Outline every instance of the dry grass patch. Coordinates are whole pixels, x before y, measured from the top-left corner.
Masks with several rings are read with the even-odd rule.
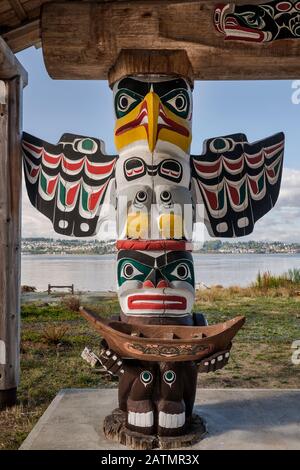
[[[300,381],[300,366],[296,366],[291,363],[291,345],[294,340],[300,339],[300,296],[290,294],[291,290],[282,287],[265,289],[232,287],[227,289],[217,286],[210,289],[198,291],[194,310],[204,312],[210,324],[221,322],[240,314],[246,315],[246,323],[235,339],[229,363],[223,370],[213,373],[199,375],[199,386],[209,388],[225,387],[298,388]],[[19,389],[19,406],[0,413],[1,430],[0,435],[0,449],[17,449],[36,422],[60,389],[65,388],[111,387],[117,385],[89,367],[79,356],[86,345],[95,352],[99,352],[100,337],[78,313],[64,303],[56,305],[27,304],[22,306],[21,381]],[[91,295],[86,299],[85,304],[105,317],[120,313],[116,297],[105,299]]]
[[[57,345],[63,341],[69,329],[69,327],[65,325],[57,325],[47,324],[44,328],[41,335],[42,338],[46,343],[51,344]]]
[[[44,410],[44,407],[36,407],[34,409],[24,406],[22,404],[5,410],[0,411],[1,434],[0,443],[0,450],[11,449],[18,449]]]
[[[61,303],[69,310],[74,312],[78,312],[81,304],[80,299],[80,297],[76,296],[66,296],[62,299]]]

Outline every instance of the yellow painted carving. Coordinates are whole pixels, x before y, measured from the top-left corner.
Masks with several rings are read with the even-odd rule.
[[[153,92],[149,92],[143,101],[130,112],[121,118],[116,120],[115,129],[115,145],[118,152],[137,141],[147,141],[149,150],[152,154],[155,149],[158,140],[172,143],[187,153],[189,150],[192,138],[188,120],[181,118],[173,113],[162,104],[157,94]],[[186,131],[184,135],[176,130],[172,126],[172,122],[179,125]],[[165,121],[164,116],[167,118]]]
[[[148,229],[149,231],[149,218],[147,213],[143,212],[135,212],[133,213],[129,213],[127,217],[127,226],[126,235],[128,238],[139,239],[137,238],[146,239],[149,237]]]
[[[182,215],[177,215],[173,213],[169,213],[160,215],[159,220],[159,226],[162,239],[181,239],[184,235],[183,230]]]

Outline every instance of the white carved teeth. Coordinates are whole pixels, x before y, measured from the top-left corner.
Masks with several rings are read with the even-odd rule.
[[[160,427],[169,428],[177,428],[182,427],[185,423],[185,412],[178,414],[171,414],[160,411],[159,414],[159,425]]]
[[[226,352],[225,355],[226,358],[228,358],[230,354],[229,352]]]
[[[141,427],[152,427],[154,422],[154,416],[153,411],[150,411],[146,413],[140,413],[129,411],[128,414],[128,423],[134,426]]]
[[[218,356],[218,359],[217,359],[219,362],[223,360],[223,356],[222,355]]]

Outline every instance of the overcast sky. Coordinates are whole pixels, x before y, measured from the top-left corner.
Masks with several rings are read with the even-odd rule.
[[[300,104],[295,104],[299,101],[300,93],[295,89],[300,83],[288,81],[252,81],[234,82],[230,81],[206,82],[195,83],[194,98],[192,153],[201,153],[203,141],[207,138],[239,132],[245,133],[251,142],[284,130],[286,137],[286,147],[282,187],[276,207],[261,220],[257,222],[252,235],[241,239],[296,241],[300,242],[300,154],[299,144],[300,124]],[[113,138],[114,119],[113,115],[112,94],[106,81],[63,81],[50,79],[44,65],[41,49],[30,48],[17,55],[29,74],[29,83],[24,92],[24,115],[23,126],[24,130],[53,143],[57,142],[63,133],[68,132],[104,139],[108,153],[115,153]],[[25,189],[23,195],[23,216],[22,233],[23,237],[56,236],[49,220],[37,212],[30,204]]]

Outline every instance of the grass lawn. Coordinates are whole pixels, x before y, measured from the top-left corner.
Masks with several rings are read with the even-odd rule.
[[[21,372],[21,381],[18,395],[20,403],[16,407],[0,412],[0,449],[17,449],[60,389],[71,387],[116,387],[117,383],[91,369],[89,365],[81,359],[80,354],[85,346],[90,346],[96,353],[99,346],[99,337],[75,310],[72,301],[66,299],[56,305],[39,302],[26,303],[22,307]],[[240,314],[246,315],[247,320],[246,325],[235,339],[230,361],[226,368],[217,372],[199,376],[199,386],[208,388],[229,387],[288,388],[300,388],[300,366],[293,365],[291,361],[291,343],[300,339],[300,297],[286,289],[268,289],[264,290],[232,288],[227,289],[215,288],[209,290],[198,291],[195,310],[205,312],[210,324],[220,322]],[[116,298],[94,298],[89,306],[105,317],[118,312],[118,303]]]

